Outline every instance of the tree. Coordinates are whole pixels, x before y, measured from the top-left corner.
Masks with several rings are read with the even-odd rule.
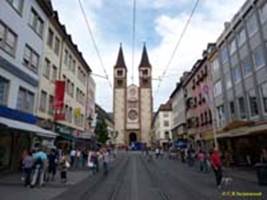
[[[102,117],[104,116],[98,115],[97,120],[95,131],[96,135],[97,141],[103,144],[107,143],[106,142],[109,138],[108,134],[107,125],[104,118]]]

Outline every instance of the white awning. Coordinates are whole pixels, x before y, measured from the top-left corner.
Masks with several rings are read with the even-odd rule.
[[[59,135],[51,131],[41,128],[40,127],[33,124],[31,124],[15,120],[6,118],[0,117],[0,124],[3,124],[9,127],[10,128],[16,129],[18,130],[22,130],[35,133],[36,135],[44,137],[54,138]]]

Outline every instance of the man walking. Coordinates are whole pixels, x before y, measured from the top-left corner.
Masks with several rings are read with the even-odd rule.
[[[222,164],[219,152],[217,149],[214,149],[212,153],[211,154],[211,165],[215,175],[216,179],[216,183],[218,188],[222,187],[221,186],[222,176]]]

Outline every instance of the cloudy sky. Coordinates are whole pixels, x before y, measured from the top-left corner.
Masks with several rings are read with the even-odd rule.
[[[143,43],[146,42],[150,61],[153,67],[153,78],[158,78],[162,73],[166,66],[189,15],[196,1],[197,0],[136,0],[136,32],[134,68],[134,72],[132,70],[132,22],[133,0],[81,0],[84,7],[93,33],[106,69],[113,84],[113,67],[116,61],[119,45],[122,42],[126,62],[128,69],[128,78],[134,73],[134,82],[138,84],[138,67]],[[199,5],[184,37],[168,70],[166,75],[157,93],[158,80],[153,81],[154,104],[155,110],[159,104],[165,102],[174,88],[176,83],[183,72],[190,69],[197,59],[201,58],[202,52],[206,47],[208,42],[215,42],[223,30],[223,25],[225,21],[229,21],[246,0],[200,0]],[[79,47],[88,63],[91,67],[94,73],[104,75],[104,72],[101,66],[95,51],[80,8],[78,0],[53,0],[53,6],[59,13],[60,21],[65,24],[74,41]],[[105,79],[94,77],[96,84],[96,100],[102,107],[108,111],[112,111],[112,90]],[[131,83],[130,77],[127,83]]]

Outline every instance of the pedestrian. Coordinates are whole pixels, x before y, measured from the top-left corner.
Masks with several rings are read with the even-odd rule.
[[[75,161],[76,153],[75,149],[72,149],[70,153],[70,159],[71,159],[70,163],[71,167],[74,167]]]
[[[67,158],[66,154],[63,154],[60,161],[59,162],[60,174],[61,182],[65,184],[67,183],[67,169],[71,166]]]
[[[158,159],[160,155],[160,149],[157,147],[155,150],[156,159]]]
[[[85,148],[82,152],[82,167],[86,167],[85,166],[87,162],[88,154],[88,152]]]
[[[31,182],[31,178],[33,163],[34,162],[33,159],[32,154],[29,150],[24,157],[23,162],[23,169],[25,177],[24,182],[24,186],[26,187],[30,186]]]
[[[36,153],[33,154],[33,158],[34,162],[33,167],[33,176],[32,180],[31,185],[32,188],[36,186],[38,180],[40,186],[43,186],[44,182],[44,175],[47,164],[47,156],[45,152],[43,151],[41,147],[37,147],[37,149]]]
[[[81,161],[82,163],[81,158],[82,160],[82,155],[80,149],[77,149],[76,152],[76,168],[79,168],[81,165]]]
[[[110,163],[109,155],[108,151],[105,149],[103,149],[102,154],[103,161],[103,165],[104,175],[108,175],[109,167],[109,161]]]
[[[197,155],[197,158],[199,162],[199,168],[200,172],[204,172],[204,167],[205,159],[205,155],[203,151],[201,150],[200,149]]]
[[[48,170],[47,181],[50,181],[50,175],[51,177],[52,175],[51,180],[54,181],[56,173],[56,171],[58,160],[56,153],[56,150],[55,149],[51,149],[49,154],[48,157]]]
[[[221,188],[222,174],[222,164],[219,152],[217,149],[213,149],[215,150],[211,151],[211,155],[210,159],[211,161],[211,165],[215,175],[216,180],[216,184],[219,189]]]

